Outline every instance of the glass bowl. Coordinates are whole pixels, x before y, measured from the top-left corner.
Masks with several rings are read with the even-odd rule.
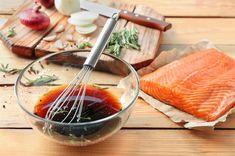
[[[131,65],[118,58],[108,54],[103,53],[91,75],[88,84],[97,85],[100,87],[104,87],[115,96],[122,105],[122,109],[114,114],[109,115],[106,117],[92,121],[79,122],[75,123],[65,123],[54,121],[40,117],[35,114],[35,106],[42,95],[45,95],[56,87],[69,83],[81,69],[84,62],[90,51],[82,50],[78,51],[69,51],[50,54],[35,61],[28,65],[21,73],[16,81],[15,90],[17,101],[29,120],[33,128],[48,139],[67,145],[78,146],[85,146],[99,142],[107,138],[117,132],[125,124],[129,117],[133,107],[137,99],[139,91],[139,79],[137,73]],[[116,85],[127,76],[129,81],[125,81],[125,89]]]

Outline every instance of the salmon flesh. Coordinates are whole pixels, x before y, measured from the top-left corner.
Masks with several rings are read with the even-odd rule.
[[[208,49],[208,50],[197,52],[181,59],[175,61],[167,65],[160,68],[153,72],[142,77],[140,81],[140,86],[142,91],[155,98],[165,103],[173,106],[198,118],[202,119],[206,121],[213,121],[217,119],[223,115],[232,108],[234,107],[235,103],[235,60],[218,51],[215,49]]]

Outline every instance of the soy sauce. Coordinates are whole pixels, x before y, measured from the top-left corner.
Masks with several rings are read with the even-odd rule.
[[[61,122],[62,120],[66,118],[66,119],[64,122],[68,122],[72,119],[72,123],[82,122],[86,122],[98,120],[109,116],[121,111],[122,107],[122,106],[118,99],[107,90],[95,86],[87,85],[86,89],[86,93],[84,99],[81,116],[79,119],[77,115],[76,114],[74,118],[74,115],[80,99],[80,95],[76,104],[76,107],[73,107],[75,100],[79,90],[84,88],[82,88],[78,87],[75,91],[68,99],[66,102],[66,104],[62,105],[61,109],[56,112],[54,117],[51,120]],[[43,95],[37,103],[34,108],[34,113],[39,116],[43,118],[45,118],[49,108],[60,94],[61,94],[66,87],[66,85],[64,85],[56,88]],[[68,112],[72,109],[70,113]],[[61,101],[60,106],[62,103]],[[67,119],[66,116],[68,115]]]

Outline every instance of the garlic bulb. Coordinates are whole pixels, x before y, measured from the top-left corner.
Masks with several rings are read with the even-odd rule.
[[[68,16],[73,13],[76,12],[78,12],[80,9],[80,0],[55,0],[55,6],[58,11],[63,14]]]

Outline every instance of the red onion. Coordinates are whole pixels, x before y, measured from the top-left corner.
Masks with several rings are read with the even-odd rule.
[[[36,7],[38,8],[24,10],[20,15],[20,20],[22,24],[34,30],[42,30],[48,28],[48,27],[50,24],[50,19],[47,14],[44,14],[46,13],[40,11],[41,6]]]
[[[54,6],[54,0],[37,0],[35,1],[41,4],[41,5],[47,8],[50,8]]]

